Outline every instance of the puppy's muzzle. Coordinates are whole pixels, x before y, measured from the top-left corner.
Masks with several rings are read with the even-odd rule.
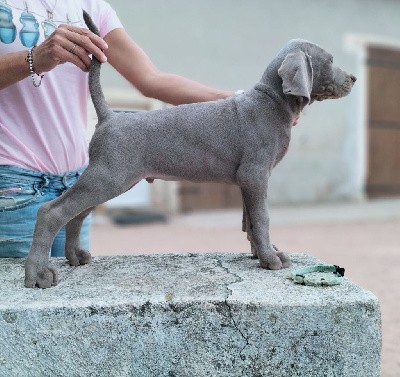
[[[320,87],[317,93],[312,93],[312,101],[322,101],[328,99],[337,99],[345,96],[349,94],[353,86],[357,79],[354,75],[350,74],[346,74],[341,77],[326,85]]]

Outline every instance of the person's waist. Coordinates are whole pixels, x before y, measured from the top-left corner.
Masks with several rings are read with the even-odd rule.
[[[0,180],[14,179],[18,179],[19,182],[29,184],[41,183],[45,186],[49,185],[56,186],[64,187],[72,180],[76,181],[86,168],[86,166],[82,167],[82,168],[58,174],[36,171],[20,167],[7,165],[0,165]]]

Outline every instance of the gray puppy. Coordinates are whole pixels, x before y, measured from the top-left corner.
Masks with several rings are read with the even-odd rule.
[[[270,242],[267,203],[268,180],[273,168],[284,157],[289,144],[292,126],[306,105],[318,101],[343,97],[349,93],[356,79],[334,66],[332,56],[316,45],[304,40],[291,40],[278,54],[267,68],[259,83],[243,94],[217,101],[184,105],[162,110],[133,114],[113,113],[106,104],[100,84],[100,63],[94,58],[90,71],[89,80],[90,92],[98,117],[98,125],[90,144],[90,163],[75,185],[60,197],[42,206],[39,211],[32,246],[26,262],[25,286],[46,288],[57,284],[57,274],[49,265],[48,253],[55,235],[66,223],[66,257],[72,266],[87,264],[91,259],[90,254],[80,248],[79,233],[83,219],[96,206],[126,191],[141,180],[148,177],[170,180],[187,180],[199,182],[221,182],[238,185],[243,195],[243,228],[250,242],[253,255],[259,258],[261,267],[274,270],[291,265],[289,257],[276,249]],[[86,13],[85,20],[90,30],[99,33]]]

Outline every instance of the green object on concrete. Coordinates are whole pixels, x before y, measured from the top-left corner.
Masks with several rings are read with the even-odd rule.
[[[341,284],[345,269],[340,267],[336,265],[324,264],[315,264],[317,265],[308,266],[296,269],[291,272],[291,277],[295,283],[304,285],[315,286],[331,286]],[[332,273],[332,275],[325,275],[321,276],[314,273]]]

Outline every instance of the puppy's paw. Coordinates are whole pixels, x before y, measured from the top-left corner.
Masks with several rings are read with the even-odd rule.
[[[53,286],[56,286],[58,282],[57,277],[57,271],[51,267],[47,267],[39,269],[34,265],[28,265],[25,269],[25,287],[30,288],[49,288]]]
[[[287,268],[291,266],[292,264],[290,258],[287,253],[281,252],[280,251],[276,254],[281,261],[282,263],[282,268]]]
[[[274,250],[275,250],[276,254],[280,259],[282,263],[282,268],[286,268],[290,267],[292,263],[287,253],[282,252],[274,245],[272,245]]]
[[[283,265],[281,259],[274,253],[268,253],[267,255],[263,256],[259,256],[260,264],[261,267],[265,269],[276,270],[282,269]]]
[[[89,252],[79,248],[74,248],[76,249],[66,251],[66,257],[69,262],[70,266],[78,266],[87,264],[91,262],[91,255]]]

